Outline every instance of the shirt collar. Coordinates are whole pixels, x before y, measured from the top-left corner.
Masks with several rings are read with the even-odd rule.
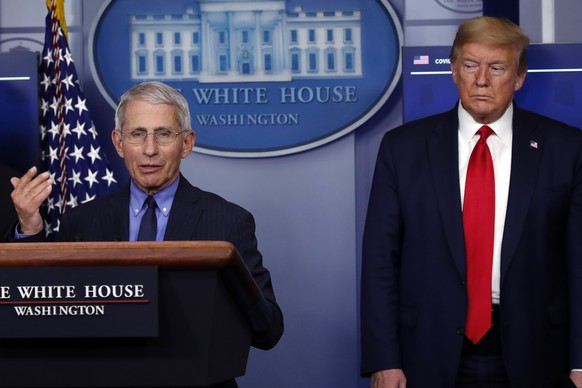
[[[511,103],[502,116],[494,122],[487,125],[493,129],[494,133],[505,144],[511,143],[513,111],[513,103]],[[461,102],[458,105],[459,129],[459,134],[461,139],[468,144],[471,140],[477,131],[483,124],[476,122],[470,114],[463,108]]]
[[[169,214],[177,188],[179,183],[180,177],[177,177],[169,186],[154,194],[154,199],[155,199],[159,209],[163,215],[167,217]],[[145,211],[143,206],[144,202],[148,195],[139,188],[132,179],[130,186],[130,204],[133,216],[137,216],[141,211]]]

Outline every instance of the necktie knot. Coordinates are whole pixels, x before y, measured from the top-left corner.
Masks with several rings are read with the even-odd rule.
[[[152,197],[151,195],[146,198],[145,203],[146,204],[148,209],[155,209],[157,206],[157,204],[153,196]]]
[[[489,126],[485,125],[482,125],[477,132],[480,136],[480,137],[479,141],[484,142],[493,132],[493,131]]]

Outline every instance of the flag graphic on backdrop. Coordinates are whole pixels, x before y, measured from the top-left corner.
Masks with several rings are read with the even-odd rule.
[[[64,16],[64,0],[46,0],[48,11],[46,22],[45,42],[40,65],[41,123],[41,131],[44,163],[55,183],[52,192],[47,201],[46,233],[58,232],[61,215],[68,209],[117,189],[117,183],[107,163],[106,156],[99,144],[96,130],[90,117],[86,104],[86,99],[79,85],[74,63],[68,46],[66,24]]]
[[[428,65],[429,63],[429,56],[427,55],[415,55],[413,60],[413,64],[416,65]]]

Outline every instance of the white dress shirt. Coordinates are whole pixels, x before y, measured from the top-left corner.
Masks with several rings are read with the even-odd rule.
[[[492,276],[492,302],[496,304],[500,303],[500,275],[501,249],[508,199],[511,169],[512,147],[512,130],[513,104],[511,104],[501,118],[488,125],[494,132],[487,140],[487,144],[490,150],[494,167],[495,185],[495,222]],[[463,204],[467,169],[470,155],[479,138],[476,132],[483,124],[476,122],[459,102],[458,114],[459,118],[458,145],[460,189],[461,200]]]

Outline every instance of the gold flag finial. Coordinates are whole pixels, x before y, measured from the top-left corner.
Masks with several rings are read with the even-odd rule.
[[[55,17],[59,22],[61,28],[66,39],[68,40],[68,35],[65,17],[64,6],[64,0],[46,0],[47,7],[50,11],[54,11]]]

